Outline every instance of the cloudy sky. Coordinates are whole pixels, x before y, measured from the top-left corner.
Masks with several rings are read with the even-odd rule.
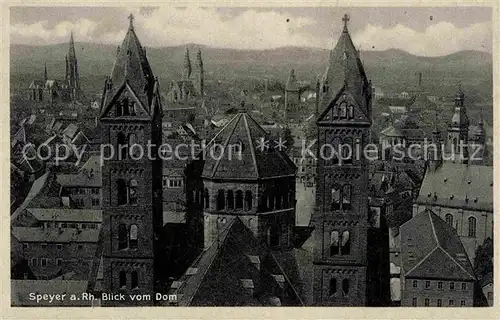
[[[242,49],[267,49],[285,46],[298,46],[330,48],[342,29],[342,17],[347,11],[350,15],[349,29],[356,45],[362,50],[385,50],[391,48],[401,49],[417,55],[434,56],[444,55],[463,50],[492,51],[492,12],[490,8],[481,7],[403,8],[233,8],[161,7],[124,8],[106,7],[12,7],[10,16],[11,24],[11,43],[41,45],[68,41],[70,30],[74,31],[75,41],[114,44],[120,44],[129,22],[127,16],[133,12],[135,29],[143,45],[156,47],[180,45],[192,43],[216,47]]]

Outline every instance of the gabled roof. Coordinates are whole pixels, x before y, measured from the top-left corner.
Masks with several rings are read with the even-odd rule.
[[[366,113],[360,106],[358,102],[353,95],[349,89],[348,91],[344,85],[338,92],[333,100],[332,99],[328,106],[319,117],[317,123],[320,124],[336,124],[343,125],[350,124],[354,123],[358,125],[370,125],[372,120],[368,118]],[[344,117],[340,118],[335,115],[335,111],[340,113],[339,107],[344,103],[346,108],[353,108],[353,118],[346,118]]]
[[[207,145],[207,153],[202,176],[205,178],[216,179],[252,179],[291,176],[295,175],[296,168],[293,162],[288,156],[283,149],[281,151],[272,144],[272,141],[269,142],[269,148],[261,148],[261,140],[268,141],[269,137],[265,130],[247,113],[242,112],[234,116],[232,120],[221,129]],[[215,145],[222,145],[224,149],[223,157],[219,157],[220,151],[220,147],[212,147]],[[214,157],[209,153],[213,150]]]
[[[431,170],[426,171],[416,203],[422,204],[427,203],[440,206],[476,210],[481,210],[493,212],[493,166],[471,165],[466,165],[459,163],[454,163],[446,161],[439,167],[435,171]]]
[[[414,216],[411,220],[401,225],[402,261],[405,277],[410,278],[458,279],[471,281],[476,279],[473,269],[462,243],[456,231],[442,219],[430,210],[426,210]]]

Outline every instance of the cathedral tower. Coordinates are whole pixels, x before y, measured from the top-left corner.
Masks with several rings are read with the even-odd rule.
[[[80,90],[79,75],[78,66],[75,49],[74,41],[73,37],[73,33],[71,32],[69,47],[69,51],[66,60],[66,80],[71,91],[71,101],[77,101],[80,97]]]
[[[191,76],[192,69],[191,64],[189,52],[189,50],[186,46],[185,51],[184,61],[182,75],[182,80],[188,80]]]
[[[369,274],[367,258],[368,238],[368,164],[362,152],[369,140],[372,107],[371,84],[366,77],[363,66],[349,34],[347,25],[349,18],[347,14],[343,18],[344,25],[342,33],[336,45],[330,53],[329,63],[320,84],[317,95],[319,114],[317,119],[318,133],[318,151],[316,195],[316,208],[312,218],[315,245],[313,255],[313,301],[315,305],[334,306],[362,306],[368,304]],[[331,148],[321,148],[328,144],[341,154],[332,157]]]
[[[145,53],[134,31],[132,14],[128,31],[118,52],[111,76],[107,78],[103,94],[100,118],[102,126],[102,143],[112,146],[115,150],[113,158],[104,162],[103,169],[103,222],[104,292],[115,293],[130,293],[153,294],[155,283],[155,238],[162,226],[162,199],[161,184],[162,168],[161,159],[157,156],[157,148],[161,143],[161,123],[162,111],[158,83],[154,77]],[[127,300],[123,302],[117,301],[109,301],[113,305],[153,304],[152,301],[133,301]],[[150,153],[153,157],[148,156],[149,145],[153,146]]]
[[[194,72],[193,77],[194,75],[193,83],[194,81],[195,90],[197,91],[197,95],[201,97],[202,99],[204,96],[204,72],[202,56],[201,49],[198,49],[196,56],[196,63]]]

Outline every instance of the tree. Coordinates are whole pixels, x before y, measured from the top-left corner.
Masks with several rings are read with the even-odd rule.
[[[489,237],[485,239],[484,243],[477,248],[475,254],[474,266],[474,270],[479,279],[480,279],[488,273],[493,272],[493,240]]]

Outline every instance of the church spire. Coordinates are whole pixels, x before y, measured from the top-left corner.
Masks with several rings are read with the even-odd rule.
[[[186,80],[190,78],[192,69],[191,68],[191,64],[190,60],[189,51],[188,47],[186,45],[184,59],[184,64],[182,76],[182,80]]]
[[[44,81],[46,82],[48,79],[47,69],[47,65],[45,61],[44,74]]]

